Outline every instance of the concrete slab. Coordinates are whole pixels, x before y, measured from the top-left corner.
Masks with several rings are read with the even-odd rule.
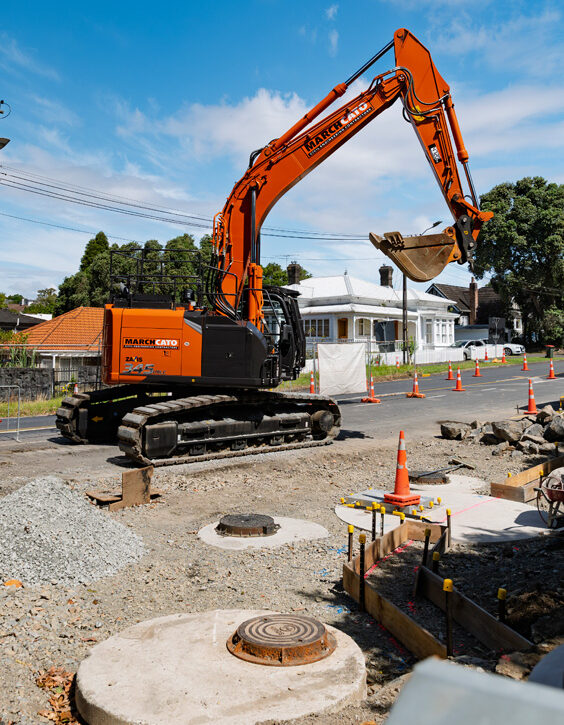
[[[540,723],[562,723],[564,719],[564,693],[553,688],[533,683],[518,681],[495,674],[480,672],[452,663],[430,658],[416,666],[410,679],[403,688],[386,721],[387,725],[404,725],[411,722],[420,725],[474,725],[478,724],[489,725],[505,722],[515,725],[536,725]]]
[[[259,537],[232,537],[219,535],[215,530],[219,522],[217,521],[202,528],[198,533],[199,538],[210,545],[229,550],[243,550],[253,548],[276,548],[288,543],[293,543],[297,541],[324,538],[329,535],[327,529],[316,523],[308,521],[284,517],[273,517],[275,523],[280,526],[277,532],[271,536]]]
[[[424,517],[435,523],[446,523],[446,509],[451,509],[452,534],[453,540],[462,543],[472,543],[519,540],[536,536],[548,530],[535,508],[526,504],[474,493],[486,486],[486,482],[472,477],[454,474],[449,476],[449,483],[435,486],[412,485],[411,490],[434,498],[441,497],[442,504],[424,512]],[[339,505],[335,507],[335,514],[346,523],[367,531],[371,530],[371,514],[363,510]],[[399,517],[386,514],[384,531],[387,532],[400,524]]]
[[[326,627],[337,639],[337,648],[329,657],[308,665],[292,667],[268,667],[244,661],[229,653],[225,642],[242,621],[264,614],[273,614],[264,610],[216,610],[202,613],[178,614],[142,622],[95,646],[79,667],[76,685],[76,703],[81,716],[91,725],[181,725],[213,723],[228,725],[252,725],[269,719],[284,720],[316,713],[336,712],[346,705],[359,702],[366,697],[365,661],[361,650],[349,636],[331,626]]]

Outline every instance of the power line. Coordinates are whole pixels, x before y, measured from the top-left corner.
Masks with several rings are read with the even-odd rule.
[[[0,212],[1,216],[12,218],[18,220],[61,229],[73,231],[95,236],[96,232],[86,230],[48,222],[28,218],[10,214],[4,212]],[[134,239],[126,238],[108,233],[107,236],[112,239],[116,239],[124,241],[142,244],[142,242]]]

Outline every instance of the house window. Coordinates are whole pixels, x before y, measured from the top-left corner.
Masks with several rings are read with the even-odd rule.
[[[433,345],[433,321],[428,319],[425,322],[425,343],[429,345]]]
[[[447,342],[447,322],[442,320],[441,325],[441,342],[444,344],[448,343]]]
[[[361,318],[356,321],[357,331],[357,336],[362,337],[370,337],[370,320],[365,318]]]
[[[309,319],[304,322],[305,337],[325,338],[329,337],[329,319]]]

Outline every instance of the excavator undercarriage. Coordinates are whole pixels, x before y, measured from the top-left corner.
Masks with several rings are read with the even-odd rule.
[[[117,437],[120,449],[131,459],[142,464],[160,466],[330,444],[339,430],[341,420],[339,409],[335,402],[325,396],[255,390],[237,391],[222,394],[205,389],[155,393],[155,389],[142,386],[124,386],[66,397],[57,413],[57,426],[63,435],[76,443],[115,443]]]

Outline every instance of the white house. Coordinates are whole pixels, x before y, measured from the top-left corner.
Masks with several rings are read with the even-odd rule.
[[[402,290],[393,290],[391,283],[391,267],[380,267],[381,285],[344,274],[337,276],[309,278],[287,287],[300,292],[298,300],[305,327],[306,339],[310,350],[317,342],[365,342],[369,351],[376,353],[394,352],[401,349],[403,322]],[[458,315],[448,310],[452,300],[407,288],[407,301],[408,339],[413,339],[417,350],[442,348],[450,346],[454,341],[454,322]]]

